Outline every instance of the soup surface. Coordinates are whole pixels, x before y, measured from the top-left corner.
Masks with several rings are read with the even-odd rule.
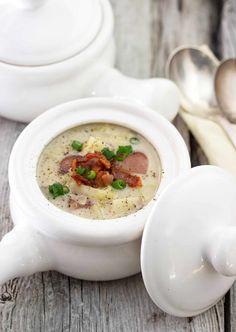
[[[82,125],[65,131],[50,142],[44,149],[39,159],[37,170],[37,181],[42,191],[48,200],[56,206],[72,214],[91,219],[106,219],[122,217],[140,210],[152,200],[159,186],[162,174],[161,163],[157,151],[143,136],[127,128],[116,125],[99,123],[95,124]]]

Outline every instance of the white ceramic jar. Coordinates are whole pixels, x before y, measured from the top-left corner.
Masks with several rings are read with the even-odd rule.
[[[94,96],[100,96],[105,97],[112,96],[131,99],[155,109],[170,120],[176,115],[178,100],[176,87],[171,81],[163,79],[139,80],[126,77],[113,68],[115,57],[115,51],[113,35],[114,23],[113,14],[108,0],[44,0],[39,1],[31,0],[0,0],[0,7],[0,115],[12,119],[28,122],[46,110],[56,105],[83,97]],[[170,101],[167,97],[170,92],[174,100]],[[170,107],[175,99],[176,108]]]
[[[169,122],[152,110],[144,107],[109,99],[93,98],[67,103],[46,112],[31,123],[22,133],[15,144],[10,158],[9,169],[10,195],[10,209],[15,227],[9,234],[5,236],[0,244],[0,284],[16,276],[28,275],[38,271],[55,270],[77,278],[92,280],[109,280],[127,277],[140,271],[140,245],[143,228],[153,206],[161,191],[179,175],[190,168],[189,156],[185,143],[176,129]],[[67,213],[51,204],[43,195],[36,180],[36,168],[38,159],[44,147],[58,134],[72,127],[88,123],[98,123],[101,122],[113,123],[128,127],[138,132],[151,142],[158,151],[164,172],[159,189],[155,197],[148,205],[138,212],[125,217],[112,220],[89,220]]]

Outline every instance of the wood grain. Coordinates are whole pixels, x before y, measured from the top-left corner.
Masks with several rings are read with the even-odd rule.
[[[225,0],[223,9],[222,14],[220,40],[220,48],[222,57],[225,58],[236,57],[236,1],[232,0]]]
[[[72,332],[109,331],[113,332],[120,331],[128,332],[133,331],[156,332],[175,331],[210,331],[215,332],[224,331],[224,302],[220,301],[216,306],[207,312],[193,319],[183,319],[175,318],[165,314],[152,303],[144,287],[141,275],[118,281],[106,282],[88,282],[72,279],[55,272],[47,272],[9,282],[0,289],[0,332],[12,332],[65,331]],[[218,8],[214,0],[200,0],[196,1],[182,0],[112,0],[116,21],[115,33],[118,53],[117,66],[127,74],[137,77],[164,75],[164,67],[167,57],[172,49],[176,46],[183,43],[207,43],[211,45],[215,38],[219,16]],[[12,226],[9,215],[8,199],[7,164],[11,147],[24,125],[2,119],[0,119],[0,147],[2,154],[0,165],[0,237],[7,233]],[[191,137],[181,119],[177,118],[175,123],[183,135],[196,165],[202,162],[202,154],[199,148]]]

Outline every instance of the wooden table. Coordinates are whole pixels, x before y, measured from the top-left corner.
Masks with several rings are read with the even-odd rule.
[[[118,281],[106,282],[88,282],[73,279],[55,272],[37,274],[27,278],[16,279],[9,282],[0,289],[0,332],[12,331],[16,332],[63,331],[73,332],[108,331],[114,332],[119,331],[142,331],[147,332],[156,331],[204,331],[236,331],[236,287],[232,288],[230,293],[214,307],[205,313],[194,318],[181,319],[172,317],[164,313],[155,306],[150,299],[144,287],[141,275]],[[172,49],[181,44],[209,44],[217,54],[223,57],[236,56],[236,0],[112,0],[116,20],[117,66],[126,73],[136,77],[163,76],[166,59]],[[0,170],[0,238],[12,228],[12,224],[9,214],[8,198],[9,192],[7,176],[7,163],[12,145],[25,125],[13,122],[0,118],[0,149],[1,153]],[[189,148],[193,165],[208,163],[197,144],[179,117],[174,123],[183,135]]]

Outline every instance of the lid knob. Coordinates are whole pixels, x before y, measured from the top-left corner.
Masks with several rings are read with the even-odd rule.
[[[32,9],[40,7],[45,4],[44,3],[48,0],[13,0],[14,4],[19,7],[21,8],[28,9]]]
[[[216,271],[220,274],[224,276],[231,277],[236,276],[236,227],[226,227],[216,231],[209,241],[209,245],[207,249],[207,256],[208,260],[212,265]]]

